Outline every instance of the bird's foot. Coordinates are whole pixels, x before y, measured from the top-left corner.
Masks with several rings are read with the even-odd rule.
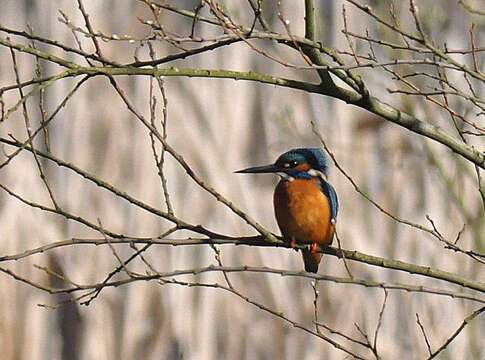
[[[319,245],[316,243],[312,243],[310,246],[310,252],[313,254],[317,253],[319,249]]]
[[[297,242],[295,238],[292,238],[290,242],[290,247],[296,251],[298,251],[298,248],[295,246],[297,246]]]

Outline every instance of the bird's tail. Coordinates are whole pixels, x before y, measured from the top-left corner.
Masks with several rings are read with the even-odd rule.
[[[322,253],[318,253],[318,252],[313,253],[308,249],[304,248],[303,250],[302,248],[303,262],[304,260],[305,271],[310,272],[317,273],[319,264],[323,255]]]

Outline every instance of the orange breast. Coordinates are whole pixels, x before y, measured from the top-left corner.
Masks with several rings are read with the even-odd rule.
[[[331,222],[331,210],[329,201],[320,188],[318,179],[296,179],[292,181],[280,181],[275,190],[274,197],[274,204],[276,219],[283,236],[289,240],[295,239],[298,243],[317,243],[321,245],[328,245],[332,242],[334,231],[334,226]]]

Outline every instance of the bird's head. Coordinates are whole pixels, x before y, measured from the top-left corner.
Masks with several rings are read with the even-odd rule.
[[[237,171],[235,173],[277,173],[283,177],[283,178],[290,179],[300,178],[307,179],[314,177],[327,177],[328,167],[325,155],[319,148],[297,148],[284,153],[277,159],[275,163],[268,165],[253,167]]]

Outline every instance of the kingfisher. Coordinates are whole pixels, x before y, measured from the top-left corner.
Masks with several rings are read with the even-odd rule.
[[[285,240],[293,247],[297,244],[309,244],[308,248],[302,249],[305,271],[316,273],[322,256],[318,251],[319,246],[331,245],[334,236],[337,216],[339,205],[336,191],[328,181],[328,164],[325,156],[320,148],[297,148],[286,152],[279,156],[275,163],[268,165],[246,168],[235,173],[277,173],[281,178],[275,189],[273,199],[275,215],[280,230]]]

